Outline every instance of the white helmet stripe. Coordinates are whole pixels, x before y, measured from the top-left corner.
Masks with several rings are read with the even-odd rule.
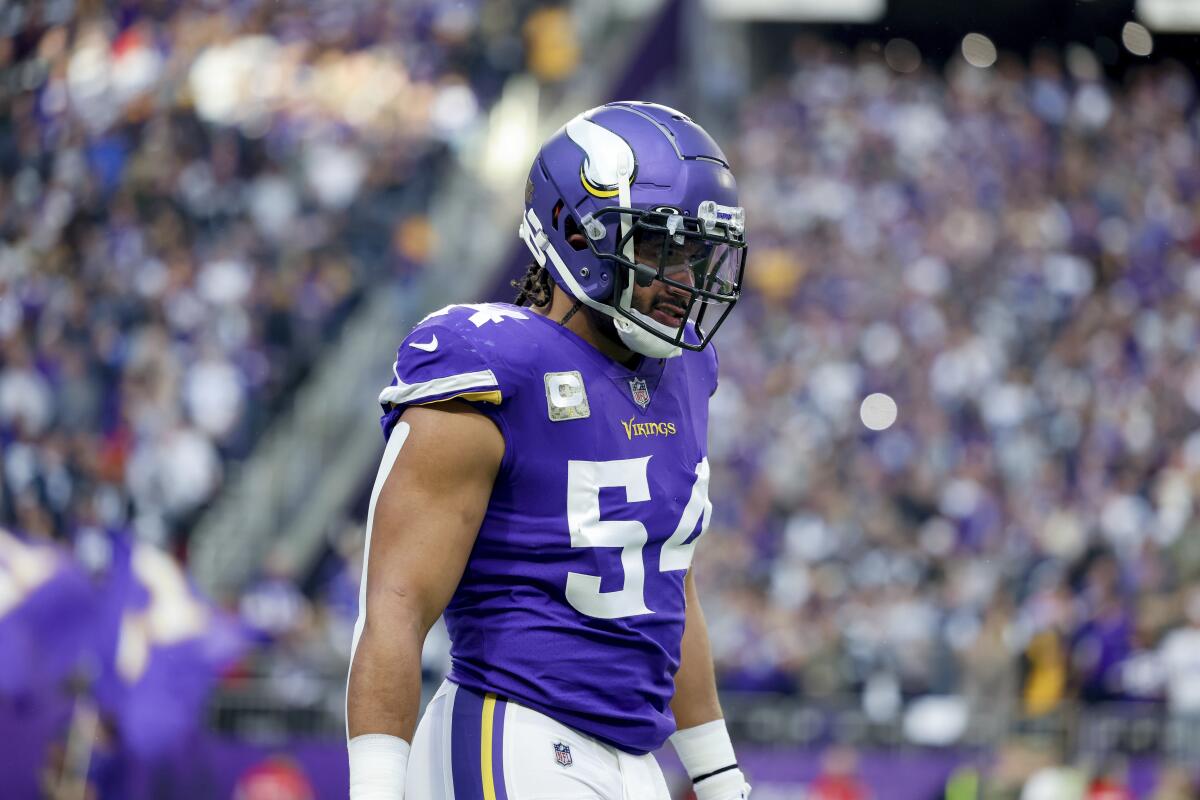
[[[586,305],[615,318],[615,311],[608,305],[589,297],[565,263],[552,243],[549,243],[543,252],[554,264],[557,270],[556,279],[561,278],[566,284],[564,288],[570,295]],[[541,224],[532,208],[527,211],[527,216],[541,231]]]
[[[631,207],[630,186],[625,176],[621,176],[621,181],[618,185],[620,206],[627,208]],[[631,309],[633,289],[635,281],[631,275],[618,301],[624,309]],[[626,237],[632,223],[631,216],[627,214],[621,214],[618,236],[618,241]],[[635,257],[633,237],[631,235],[625,242],[622,255],[633,264]]]

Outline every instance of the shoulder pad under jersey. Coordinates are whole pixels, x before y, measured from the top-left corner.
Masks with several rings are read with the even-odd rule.
[[[529,319],[528,313],[517,307],[504,304],[462,304],[448,306],[430,314],[414,327],[398,348],[390,385],[383,389],[378,398],[384,413],[382,421],[386,437],[405,407],[454,399],[497,406],[516,392],[513,382],[504,380],[503,371],[497,369],[498,354],[520,342],[520,321]]]

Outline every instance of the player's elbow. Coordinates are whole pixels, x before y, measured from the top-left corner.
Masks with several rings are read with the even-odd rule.
[[[381,582],[377,585],[368,587],[367,598],[367,612],[364,629],[364,637],[369,629],[383,632],[391,636],[403,636],[410,634],[421,641],[439,615],[441,610],[434,610],[430,602],[418,588],[404,581],[393,580]]]

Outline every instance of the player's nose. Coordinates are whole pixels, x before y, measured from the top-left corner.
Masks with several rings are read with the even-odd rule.
[[[663,290],[663,299],[670,304],[677,306],[681,309],[687,309],[691,298],[691,294],[687,289],[665,283],[662,288]],[[693,282],[690,272],[685,276],[669,276],[674,280],[691,287]]]
[[[680,264],[667,266],[664,270],[664,275],[668,278],[677,283],[683,284],[689,288],[694,288],[695,284],[695,277],[692,271],[685,262]],[[683,290],[671,286],[667,287],[674,293],[678,293]]]

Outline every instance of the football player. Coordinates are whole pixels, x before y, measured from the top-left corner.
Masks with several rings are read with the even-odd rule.
[[[387,444],[371,498],[360,606],[347,688],[351,800],[669,800],[668,789],[652,753],[670,737],[701,800],[739,800],[749,796],[718,703],[706,625],[690,569],[694,549],[710,518],[706,441],[709,398],[717,386],[717,356],[709,341],[738,299],[746,252],[744,217],[727,159],[709,135],[686,116],[662,105],[624,101],[593,109],[571,120],[542,146],[528,176],[520,234],[534,257],[515,304],[454,305],[428,315],[400,344],[391,383],[380,395]],[[440,615],[451,636],[452,671],[418,720],[421,642]]]

